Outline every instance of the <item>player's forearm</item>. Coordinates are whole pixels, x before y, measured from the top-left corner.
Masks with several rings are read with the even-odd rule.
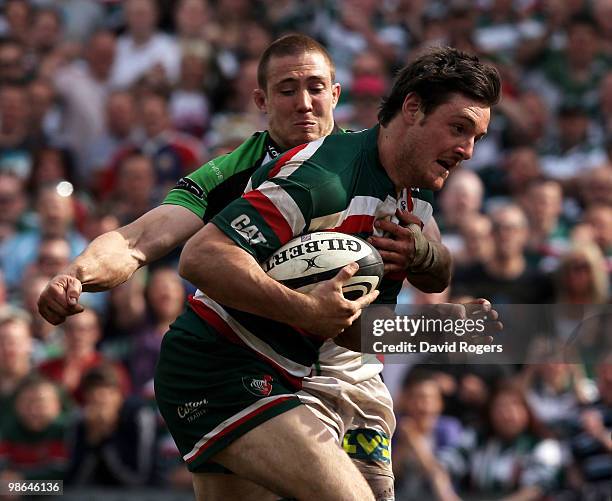
[[[84,291],[92,292],[110,289],[128,280],[138,268],[146,263],[145,257],[139,252],[131,247],[128,239],[118,231],[111,231],[100,236],[93,240],[85,250],[63,273],[75,277],[82,283]]]
[[[451,277],[452,257],[448,249],[442,243],[429,240],[429,244],[436,247],[435,251],[436,257],[431,267],[424,271],[416,273],[410,271],[407,276],[408,281],[414,286],[423,292],[429,293],[440,292],[446,289],[450,283]]]
[[[281,322],[300,326],[300,319],[306,314],[309,307],[307,296],[288,289],[266,275],[254,258],[227,238],[213,225],[209,224],[200,235],[186,244],[180,259],[179,272],[183,278],[187,279],[214,300],[226,306]]]
[[[95,239],[67,270],[67,274],[74,276],[80,280],[85,291],[98,291],[110,289],[128,280],[137,269],[160,258],[189,238],[203,226],[202,220],[192,212],[184,207],[172,205],[162,205],[150,211],[128,225],[102,235]]]

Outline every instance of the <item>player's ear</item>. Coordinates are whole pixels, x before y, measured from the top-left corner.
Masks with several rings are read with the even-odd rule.
[[[335,110],[337,103],[338,103],[341,92],[341,85],[338,83],[334,83],[336,84],[332,84],[332,105]]]
[[[258,109],[263,112],[267,114],[267,101],[265,92],[262,89],[258,88],[253,91],[253,100]]]
[[[418,120],[421,113],[421,99],[416,93],[412,92],[405,97],[402,107],[402,117],[404,121],[407,125],[412,125]]]

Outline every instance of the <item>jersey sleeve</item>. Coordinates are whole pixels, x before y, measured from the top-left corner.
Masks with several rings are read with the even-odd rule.
[[[167,204],[184,206],[203,220],[208,206],[208,196],[211,191],[234,176],[256,163],[261,155],[262,146],[265,142],[266,137],[265,133],[256,133],[231,153],[212,159],[190,174],[179,179],[175,187],[171,189],[162,203]]]

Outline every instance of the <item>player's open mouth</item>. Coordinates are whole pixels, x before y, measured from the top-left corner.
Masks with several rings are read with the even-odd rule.
[[[436,162],[449,172],[450,170],[450,169],[455,165],[451,163],[443,160],[438,159]]]

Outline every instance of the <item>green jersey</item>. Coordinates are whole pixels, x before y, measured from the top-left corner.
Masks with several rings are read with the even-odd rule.
[[[357,235],[366,238],[374,233],[374,222],[379,219],[393,219],[398,207],[412,212],[425,223],[431,216],[432,210],[430,194],[416,190],[397,192],[379,161],[377,143],[378,126],[358,133],[336,134],[297,147],[283,154],[254,172],[246,187],[244,195],[219,212],[211,221],[239,246],[254,256],[258,262],[263,262],[276,250],[296,236],[315,231],[338,231]],[[312,364],[317,361],[321,340],[293,327],[232,309],[219,304],[199,292],[190,302],[195,312],[231,341],[254,351],[267,360],[294,383],[310,374]],[[404,276],[385,277],[382,284],[380,302],[395,302]],[[178,191],[194,192],[180,187]]]

